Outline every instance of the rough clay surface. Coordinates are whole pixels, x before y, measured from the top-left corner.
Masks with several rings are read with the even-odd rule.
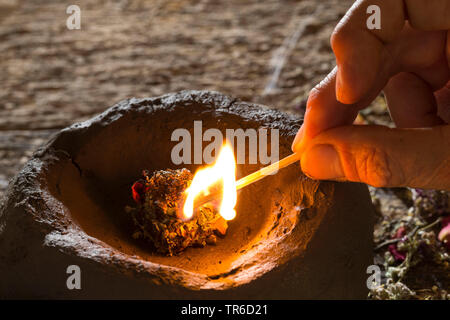
[[[150,164],[152,169],[164,168],[170,161],[170,133],[177,127],[192,128],[194,120],[203,120],[204,127],[233,128],[276,128],[280,130],[280,156],[288,155],[292,139],[300,124],[295,118],[279,112],[233,99],[215,92],[184,91],[155,98],[124,100],[93,119],[65,128],[34,155],[10,186],[5,203],[0,212],[0,296],[6,298],[20,297],[49,298],[312,298],[365,298],[367,293],[366,282],[366,267],[372,263],[372,207],[366,187],[358,184],[320,183],[306,179],[294,165],[265,180],[239,196],[238,217],[230,224],[229,237],[209,251],[189,250],[182,256],[164,260],[147,252],[124,236],[126,226],[120,218],[121,205],[126,202],[129,183],[134,180],[143,166]],[[81,267],[83,290],[66,290],[66,268],[73,263]],[[237,173],[241,176],[256,169],[259,165],[239,165]]]

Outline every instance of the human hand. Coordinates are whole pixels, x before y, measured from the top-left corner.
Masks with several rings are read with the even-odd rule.
[[[393,187],[404,186],[450,190],[450,0],[370,0],[361,0],[356,2],[337,26],[331,38],[331,45],[336,57],[337,67],[317,86],[310,92],[303,126],[299,130],[292,146],[293,151],[301,154],[301,166],[306,175],[316,179],[363,182],[378,187]],[[396,125],[394,129],[381,126],[352,125],[359,111],[369,105],[383,89],[391,116]],[[366,7],[375,4],[381,8],[381,29],[369,30],[366,25]]]

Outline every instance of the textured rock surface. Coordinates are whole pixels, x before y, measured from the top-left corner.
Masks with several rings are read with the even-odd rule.
[[[10,186],[5,204],[0,213],[0,296],[7,298],[17,297],[122,298],[366,298],[366,267],[372,263],[372,208],[366,186],[356,184],[320,183],[312,181],[301,175],[297,167],[291,166],[243,191],[238,197],[238,217],[231,222],[228,236],[214,247],[190,249],[178,257],[160,257],[149,252],[130,240],[126,220],[122,215],[123,205],[130,200],[129,187],[142,168],[161,169],[170,165],[170,151],[174,144],[169,141],[172,130],[181,127],[192,128],[194,120],[202,120],[204,128],[276,128],[280,130],[280,156],[288,155],[291,141],[301,122],[285,114],[230,98],[217,93],[184,91],[180,93],[147,99],[132,99],[121,102],[95,118],[64,129],[34,155]],[[73,264],[80,265],[82,272],[82,290],[66,290],[66,267]],[[259,165],[239,165],[238,176],[254,171]]]

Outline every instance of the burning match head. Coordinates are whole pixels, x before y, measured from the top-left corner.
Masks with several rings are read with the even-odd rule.
[[[215,242],[213,233],[217,231],[221,236],[225,233],[227,226],[226,220],[232,220],[236,216],[235,207],[237,199],[236,188],[236,165],[232,148],[229,144],[224,144],[215,163],[197,171],[193,178],[187,169],[159,171],[150,176],[147,170],[143,170],[146,181],[145,186],[142,179],[132,185],[133,198],[138,205],[136,209],[127,209],[132,216],[137,229],[133,236],[137,238],[143,238],[153,243],[159,252],[171,255],[180,251],[191,245],[204,245],[211,242]]]
[[[220,199],[222,196],[222,190],[216,184],[216,188],[211,187],[214,191],[209,192],[201,193],[195,197],[193,207],[193,211],[191,216],[187,216],[184,211],[185,206],[187,197],[187,191],[183,192],[177,205],[177,217],[184,221],[188,221],[194,217],[201,207],[209,204],[210,205],[217,209],[220,207]]]
[[[237,200],[236,181],[236,165],[232,147],[227,142],[222,148],[215,163],[212,165],[197,171],[190,185],[185,192],[186,196],[183,206],[183,217],[188,220],[193,216],[195,208],[215,199],[221,198],[219,213],[226,220],[231,220],[235,218],[236,213],[234,208]],[[221,185],[221,192],[217,192],[219,182]]]

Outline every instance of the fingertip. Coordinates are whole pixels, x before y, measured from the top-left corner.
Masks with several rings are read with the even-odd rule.
[[[320,145],[315,145],[309,148],[302,154],[301,161],[301,167],[304,173],[311,178],[322,180],[341,180],[345,179],[344,171],[343,171],[339,154],[333,145],[327,144],[318,144]]]
[[[304,126],[302,125],[297,133],[291,146],[291,150],[295,153],[299,153],[300,151],[300,146],[302,142],[304,133]]]

